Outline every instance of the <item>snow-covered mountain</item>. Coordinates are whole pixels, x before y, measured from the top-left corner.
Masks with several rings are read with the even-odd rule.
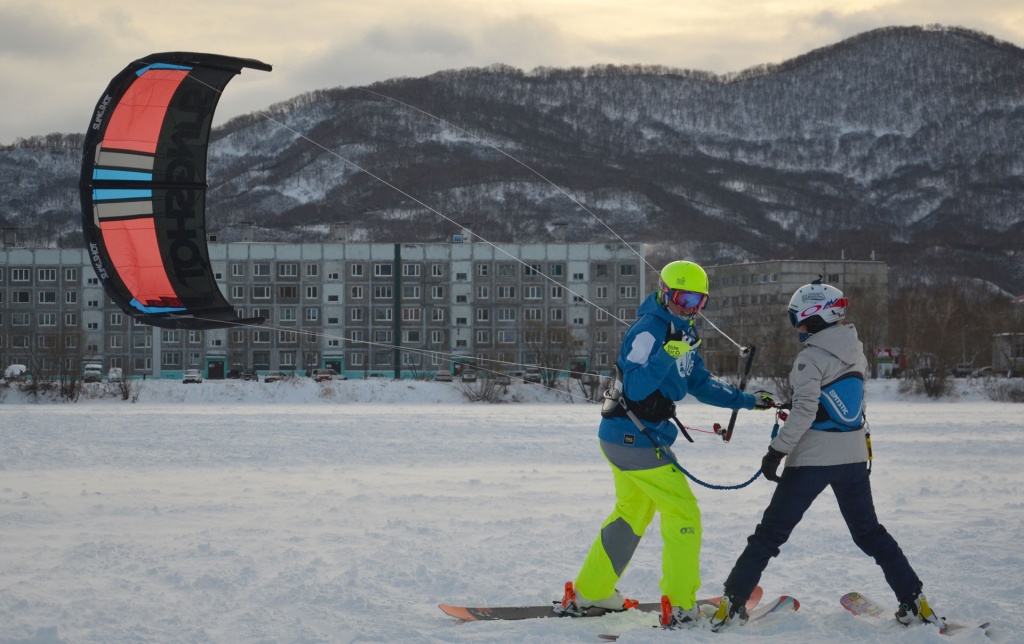
[[[1024,293],[1024,49],[960,28],[893,27],[872,31],[785,62],[723,76],[698,71],[646,66],[519,70],[503,66],[447,71],[416,79],[398,79],[366,87],[318,90],[230,122],[213,133],[208,221],[226,242],[238,238],[241,221],[256,224],[258,240],[322,240],[332,223],[346,223],[352,239],[382,241],[443,240],[463,223],[490,242],[550,240],[555,222],[568,241],[662,241],[665,252],[711,263],[791,257],[881,259],[893,266],[896,279],[958,274],[984,279],[1009,292]],[[22,227],[22,236],[52,243],[77,244],[79,136],[49,135],[0,150],[0,225]]]

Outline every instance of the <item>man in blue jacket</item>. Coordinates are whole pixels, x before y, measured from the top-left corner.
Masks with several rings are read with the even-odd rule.
[[[679,430],[670,420],[674,415],[674,402],[691,395],[704,403],[731,409],[767,409],[775,405],[769,392],[745,393],[713,377],[695,350],[700,343],[693,319],[708,301],[708,277],[699,264],[675,260],[661,270],[658,291],[646,299],[638,311],[638,318],[625,335],[617,361],[617,375],[611,388],[620,393],[607,399],[599,429],[600,446],[612,469],[617,501],[589,552],[575,583],[568,583],[562,605],[567,612],[595,606],[617,611],[632,606],[615,587],[656,511],[661,513],[661,532],[664,544],[662,559],[662,625],[669,629],[692,625],[699,617],[695,597],[700,586],[699,557],[702,532],[699,508],[686,478],[666,458]]]

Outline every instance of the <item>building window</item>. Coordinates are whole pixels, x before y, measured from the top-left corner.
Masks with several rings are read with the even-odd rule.
[[[393,299],[393,292],[391,286],[374,286],[374,299],[381,300],[388,300]]]
[[[245,274],[245,265],[240,263],[233,263],[231,266],[231,273],[233,277],[243,277]]]
[[[393,268],[392,264],[378,263],[380,264],[374,264],[374,277],[391,277],[393,274]]]
[[[419,277],[421,274],[421,266],[418,264],[402,264],[402,275],[406,277]]]
[[[278,277],[285,278],[291,278],[298,277],[298,265],[295,263],[278,263]]]
[[[78,282],[78,268],[64,268],[64,278],[65,282]],[[0,272],[0,279],[2,279],[2,272]]]
[[[282,285],[278,287],[278,297],[282,300],[294,301],[298,299],[298,287],[293,285],[288,286]]]
[[[257,263],[253,265],[253,275],[259,277],[269,277],[271,273],[270,272],[270,263]]]

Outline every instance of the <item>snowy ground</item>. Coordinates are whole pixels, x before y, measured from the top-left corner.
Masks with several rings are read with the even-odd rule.
[[[788,592],[803,601],[801,610],[722,634],[699,631],[673,633],[652,629],[654,616],[631,613],[586,620],[460,623],[440,613],[435,604],[544,604],[559,596],[562,584],[573,577],[612,502],[611,477],[596,445],[597,407],[553,402],[532,387],[514,388],[522,404],[465,404],[453,384],[352,381],[329,385],[220,382],[197,386],[149,381],[135,405],[108,398],[69,404],[34,404],[9,391],[0,407],[4,435],[0,455],[0,642],[219,642],[596,642],[598,633],[623,633],[622,642],[948,642],[929,627],[888,629],[845,613],[837,597],[853,589],[894,605],[880,572],[851,542],[830,496],[821,497],[762,580],[766,598]],[[998,641],[1024,641],[1024,616],[1016,606],[1024,591],[1024,435],[1020,404],[994,403],[971,391],[954,402],[900,397],[887,382],[869,384],[875,453],[873,484],[880,517],[906,551],[939,611],[964,624],[990,619],[999,629]],[[703,594],[715,596],[771,494],[772,484],[759,480],[741,491],[713,491],[695,486],[704,516]],[[767,443],[771,420],[765,413],[743,412],[732,444],[705,433],[676,452],[694,475],[717,484],[739,483],[754,473]],[[655,522],[619,586],[627,595],[656,601],[661,546]],[[688,425],[704,429],[729,418],[724,411],[684,402],[680,415]],[[961,643],[990,641],[977,629],[955,638]]]

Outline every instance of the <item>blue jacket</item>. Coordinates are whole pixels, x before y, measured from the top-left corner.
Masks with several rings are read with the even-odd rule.
[[[657,294],[651,294],[638,309],[638,319],[626,333],[617,361],[623,375],[624,396],[635,401],[643,400],[657,390],[672,400],[678,401],[691,394],[703,403],[730,409],[753,409],[755,401],[753,396],[717,379],[708,371],[696,350],[688,351],[675,360],[662,348],[672,324],[676,330],[687,329],[688,333],[695,334],[692,321],[674,316],[657,302]],[[618,445],[649,449],[653,447],[628,417],[602,418],[599,429],[599,439]],[[658,421],[641,421],[660,446],[671,446],[677,438],[678,431],[672,420]]]

